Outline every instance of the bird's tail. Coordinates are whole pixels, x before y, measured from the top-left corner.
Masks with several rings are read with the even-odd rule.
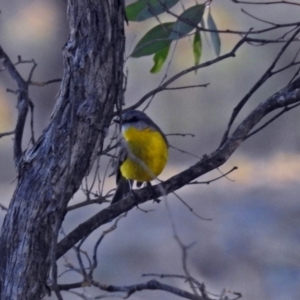
[[[111,202],[111,204],[113,204],[119,201],[123,198],[125,194],[129,193],[131,191],[131,187],[133,182],[130,180],[128,180],[123,177],[121,177],[119,181],[117,186],[116,191]]]

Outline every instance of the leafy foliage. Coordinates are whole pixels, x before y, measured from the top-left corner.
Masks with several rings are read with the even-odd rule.
[[[195,65],[199,64],[201,56],[202,50],[202,43],[201,36],[199,31],[196,31],[195,35],[194,36],[193,45],[193,49],[194,59]]]
[[[131,4],[126,7],[126,15],[128,20],[131,21],[135,21],[139,22],[159,15],[164,12],[169,10],[172,7],[177,4],[179,0],[140,0]]]
[[[174,24],[174,22],[169,22],[171,23],[164,23],[156,26],[146,33],[143,38],[139,41],[132,53],[131,56],[136,58],[149,55],[154,54],[166,48],[170,47],[170,45],[172,41],[169,37]]]
[[[192,7],[191,7],[183,12],[178,18],[173,27],[172,32],[169,37],[173,40],[176,40],[186,36],[189,33],[198,26],[202,19],[205,7],[204,5],[196,5]]]
[[[208,16],[207,21],[207,23],[208,29],[212,30],[211,33],[211,37],[214,49],[217,56],[219,56],[220,55],[221,43],[219,35],[217,31],[218,30],[213,18],[211,14],[211,9],[209,8]]]
[[[205,4],[197,4],[186,9],[178,16],[169,10],[178,3],[178,0],[139,0],[125,7],[128,20],[138,22],[157,16],[163,13],[168,13],[174,15],[177,19],[173,22],[161,23],[148,31],[140,40],[135,47],[130,57],[136,58],[149,55],[153,55],[154,64],[150,72],[153,73],[158,73],[162,68],[167,59],[167,58],[172,42],[186,37],[190,35],[194,35],[192,48],[194,56],[195,65],[199,64],[202,52],[202,44],[200,31],[202,25],[198,24],[204,24],[203,19],[204,13],[206,8]],[[216,25],[213,19],[209,8],[207,20],[207,25],[210,30],[212,30],[211,37],[214,49],[218,57],[220,54],[221,44]]]
[[[153,60],[154,60],[154,65],[150,71],[152,73],[158,73],[162,68],[167,58],[169,52],[170,46],[169,44],[169,46],[165,48],[160,51],[155,53]]]

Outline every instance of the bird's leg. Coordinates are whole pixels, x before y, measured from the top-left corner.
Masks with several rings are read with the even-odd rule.
[[[132,187],[133,187],[133,180],[128,180],[130,192],[134,199],[136,203],[137,208],[139,203],[138,200],[140,199],[134,191]]]
[[[152,185],[150,181],[148,182],[146,182],[146,186],[149,187],[154,195],[156,194],[156,192]],[[154,197],[153,200],[154,202],[159,203],[160,203],[161,200],[157,199],[159,198]]]

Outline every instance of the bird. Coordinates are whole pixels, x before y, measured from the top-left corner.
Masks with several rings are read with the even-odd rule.
[[[112,200],[111,205],[122,199],[125,194],[130,192],[134,181],[136,181],[139,188],[145,181],[149,186],[151,181],[161,174],[168,160],[168,151],[169,145],[166,136],[162,131],[144,112],[136,110],[128,110],[122,114],[121,119],[114,119],[115,122],[120,124],[121,138],[117,164],[116,165],[116,180],[117,188]]]

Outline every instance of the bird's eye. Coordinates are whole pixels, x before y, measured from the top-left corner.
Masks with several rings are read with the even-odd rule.
[[[135,116],[131,118],[130,118],[129,122],[137,122],[138,120],[139,119]]]

